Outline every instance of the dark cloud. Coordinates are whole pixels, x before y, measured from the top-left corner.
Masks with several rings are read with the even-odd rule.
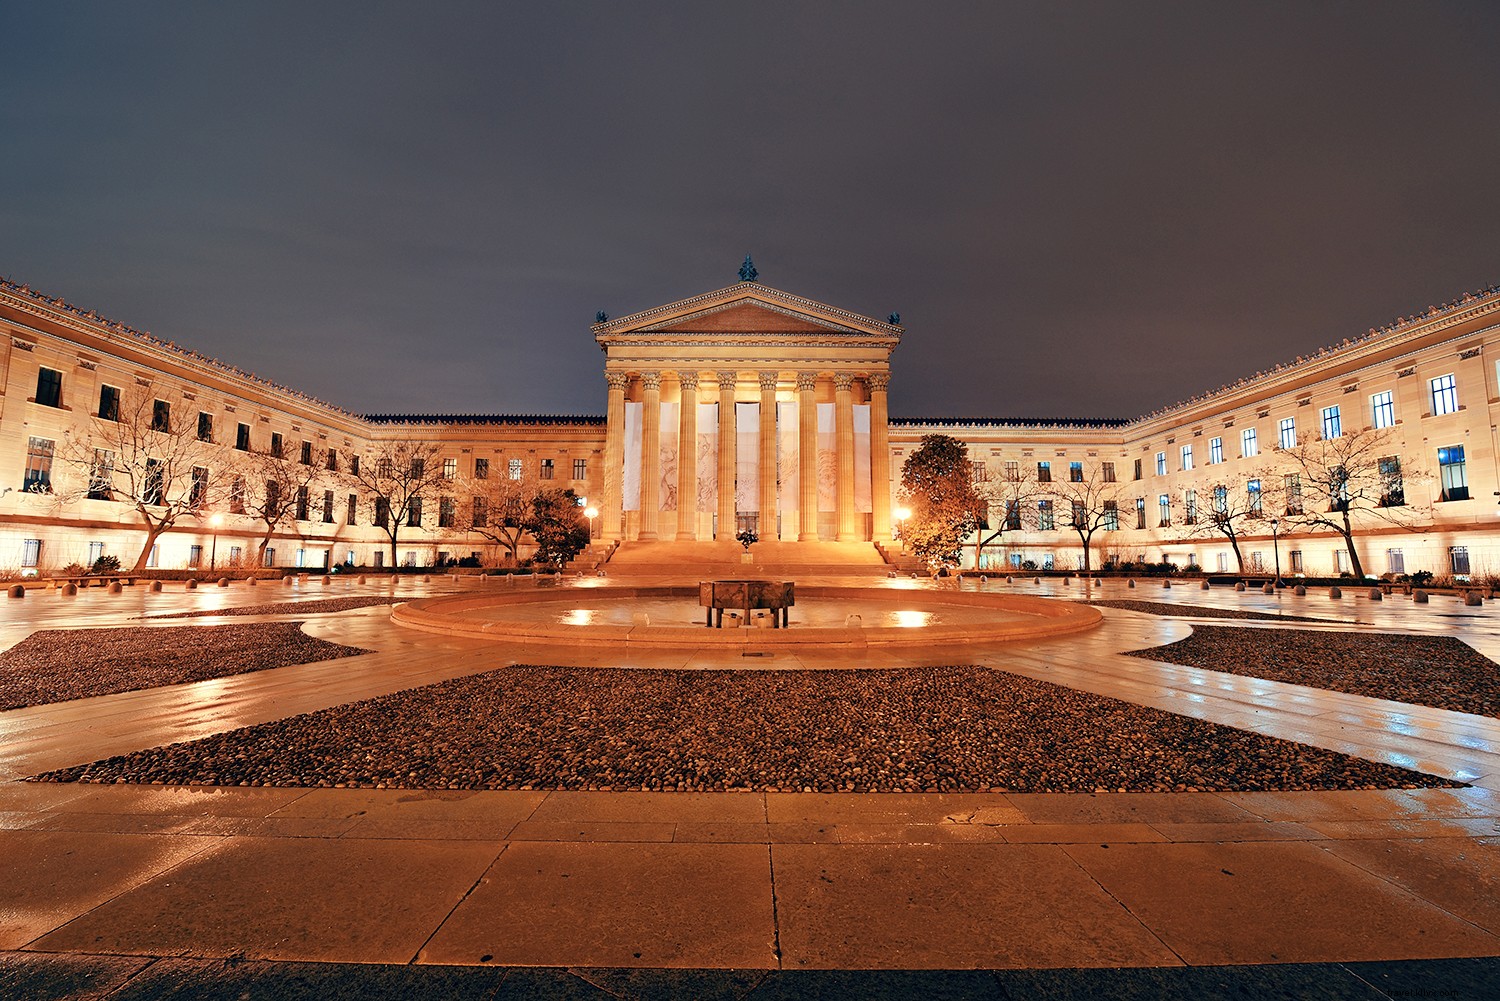
[[[574,4],[11,4],[3,19],[0,273],[351,408],[374,411],[601,412],[600,358],[586,328],[598,308],[617,316],[730,283],[749,250],[768,284],[877,316],[900,310],[910,331],[894,362],[893,411],[907,415],[1133,416],[1499,279],[1500,201],[1493,196],[1500,104],[1500,9],[1491,4],[917,4]]]

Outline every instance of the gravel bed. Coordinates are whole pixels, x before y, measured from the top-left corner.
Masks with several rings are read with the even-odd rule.
[[[335,612],[372,606],[392,604],[408,599],[389,596],[362,596],[354,597],[277,602],[209,610],[200,610],[144,616],[143,618],[162,619],[213,616],[245,616],[289,613],[294,614],[309,614]]]
[[[1196,625],[1191,636],[1164,646],[1129,652],[1131,656],[1346,693],[1493,717],[1500,716],[1500,666],[1456,638],[1405,634],[1273,629]]]
[[[1447,780],[987,669],[970,666],[834,671],[661,671],[522,666],[471,676],[36,776],[36,780],[224,785],[429,789],[901,791],[1022,791],[1026,792],[1357,789],[1461,785]]]
[[[301,622],[230,625],[37,631],[0,655],[0,711],[221,677],[279,667],[357,655],[370,652],[310,637],[300,630]]]
[[[1166,616],[1315,622],[1330,622],[1339,621],[1296,615],[1216,608],[1212,607],[1126,599],[1114,600],[1099,599],[1082,602],[1096,606],[1118,608]]]

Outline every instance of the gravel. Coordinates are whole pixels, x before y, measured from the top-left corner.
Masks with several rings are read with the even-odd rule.
[[[37,780],[222,785],[428,789],[900,791],[1013,791],[1036,792],[1358,789],[1460,785],[1447,780],[987,669],[965,666],[869,671],[662,671],[522,666],[470,676],[37,776]]]
[[[309,637],[300,630],[301,622],[230,625],[37,631],[0,655],[0,711],[229,676],[266,669],[357,655],[370,652]]]
[[[1338,621],[1296,615],[1216,608],[1212,607],[1136,600],[1107,600],[1102,599],[1083,602],[1091,605],[1137,611],[1151,614],[1184,617],[1204,617],[1209,618],[1325,622]]]
[[[1130,652],[1131,656],[1317,688],[1493,717],[1500,716],[1500,666],[1456,638],[1419,635],[1198,625],[1187,638],[1160,647]]]
[[[246,606],[231,607],[214,610],[199,610],[146,616],[142,618],[161,619],[214,616],[242,616],[284,614],[310,614],[336,612],[378,605],[387,605],[408,599],[388,596],[364,596],[356,597],[277,602]]]

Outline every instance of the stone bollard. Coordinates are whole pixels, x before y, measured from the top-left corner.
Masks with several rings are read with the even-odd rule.
[[[1270,595],[1275,593],[1274,585],[1270,583],[1265,583],[1262,588],[1262,593]]]
[[[1246,586],[1243,581],[1239,581],[1235,583],[1234,588],[1236,592],[1246,592]]]
[[[1013,576],[1007,575],[1006,579],[1006,583],[1009,584],[1013,583]]]
[[[217,586],[222,588],[226,588],[230,586],[230,580],[226,577],[222,577],[217,581]]]
[[[332,578],[326,575],[321,578],[321,585],[326,587],[332,585]]]
[[[1334,599],[1341,599],[1342,595],[1341,589],[1335,585],[1329,588],[1329,598]]]
[[[1102,579],[1096,577],[1093,582],[1095,586],[1102,586]]]
[[[1308,593],[1304,584],[1298,584],[1293,588],[1293,593],[1298,596],[1304,596]]]
[[[641,626],[650,626],[650,620],[649,614],[644,612],[634,612],[632,615],[632,621],[634,625]]]
[[[1414,603],[1420,603],[1424,604],[1429,603],[1429,596],[1427,591],[1422,589],[1414,589],[1412,592],[1412,599]]]
[[[257,577],[253,575],[246,578],[246,584],[249,586],[258,586],[259,581]]]
[[[1369,599],[1373,601],[1383,601],[1383,593],[1380,587],[1371,587],[1369,593]]]
[[[291,586],[294,582],[294,578],[290,575],[285,575],[282,579],[282,584],[285,586]]]
[[[367,577],[364,575],[360,575],[357,582],[362,585],[367,583]]]
[[[988,580],[987,576],[981,575],[979,579],[979,585],[982,587],[986,585]]]
[[[1134,579],[1127,579],[1127,587],[1131,589],[1136,588],[1136,583]]]
[[[1173,586],[1169,578],[1164,578],[1162,583],[1163,589],[1169,589]]]
[[[1211,586],[1209,580],[1205,578],[1201,583],[1201,590],[1210,590]]]
[[[111,581],[106,589],[109,594],[119,594],[123,593],[123,587],[119,581]],[[152,583],[159,585],[161,581],[156,581]]]
[[[189,578],[185,582],[185,590],[192,590],[198,588],[198,583],[196,579]]]
[[[1035,585],[1040,585],[1041,581],[1039,577],[1035,577],[1033,581]]]
[[[23,598],[25,595],[25,587],[20,584],[15,584],[8,587],[7,592],[9,597],[15,599]]]
[[[71,582],[69,582],[64,584],[60,590],[61,595],[66,596],[73,596],[77,594],[77,586]]]
[[[862,628],[862,617],[858,614],[850,614],[846,615],[845,628]]]
[[[163,585],[161,580],[155,580],[151,582],[149,589],[151,592],[158,593],[163,590]]]
[[[1464,605],[1469,606],[1483,606],[1483,597],[1479,591],[1471,590],[1465,593]]]
[[[1071,578],[1066,576],[1062,577],[1062,583],[1066,586],[1070,586],[1071,582]]]

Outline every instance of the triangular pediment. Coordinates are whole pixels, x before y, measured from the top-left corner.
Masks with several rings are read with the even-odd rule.
[[[661,335],[687,336],[698,335],[724,337],[778,335],[838,335],[898,340],[903,328],[752,282],[742,283],[625,317],[594,324],[594,332],[601,342],[626,337]]]
[[[744,300],[704,310],[647,327],[642,330],[683,333],[694,332],[717,333],[760,333],[769,332],[806,333],[849,330],[846,325],[829,322],[823,318],[782,308],[778,309],[756,300]]]

